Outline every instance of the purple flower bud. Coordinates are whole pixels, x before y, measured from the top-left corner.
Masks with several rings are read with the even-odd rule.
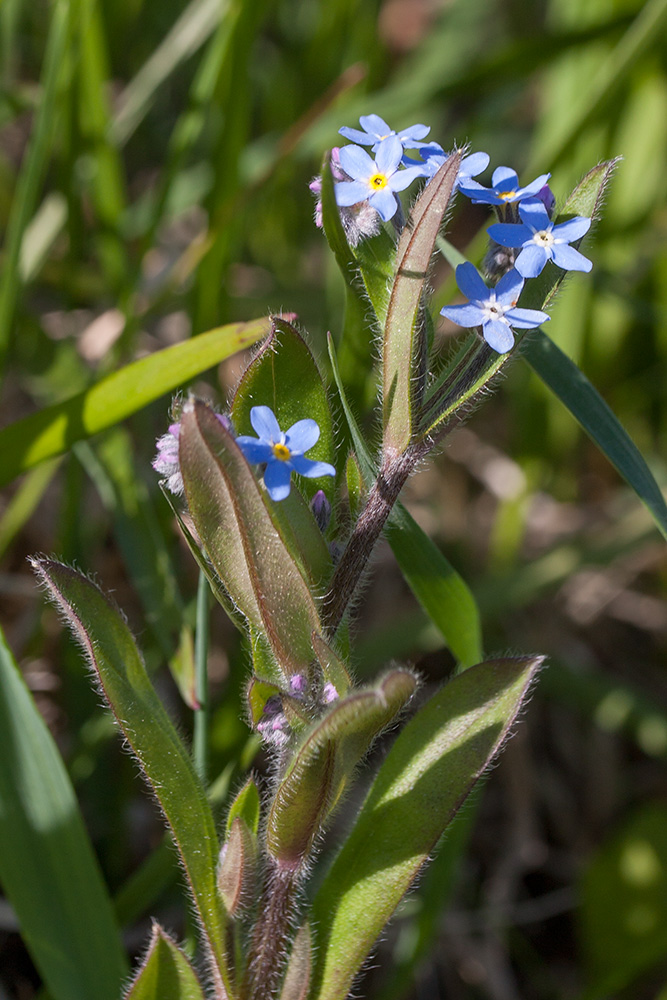
[[[324,686],[322,694],[322,700],[324,704],[329,704],[338,699],[339,697],[338,693],[334,685],[329,682],[327,682]]]
[[[537,198],[542,201],[550,218],[552,217],[555,206],[556,200],[554,195],[548,184],[545,184],[536,195]]]
[[[290,690],[294,697],[299,698],[303,697],[307,689],[307,678],[302,674],[295,674],[290,677],[289,686],[290,684]]]
[[[311,501],[310,506],[316,522],[321,532],[324,533],[328,526],[331,516],[332,508],[323,490],[318,490],[313,497]]]

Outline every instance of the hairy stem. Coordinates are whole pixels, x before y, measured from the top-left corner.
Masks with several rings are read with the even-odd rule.
[[[275,996],[275,990],[285,963],[285,945],[292,922],[297,874],[293,871],[285,871],[270,863],[266,876],[253,936],[251,951],[244,985],[243,996],[247,1000],[269,1000]]]
[[[430,444],[424,442],[409,448],[400,455],[385,459],[367,500],[334,573],[324,601],[323,616],[325,626],[331,634],[335,633],[360,580],[369,558],[404,484],[421,458],[429,450]]]

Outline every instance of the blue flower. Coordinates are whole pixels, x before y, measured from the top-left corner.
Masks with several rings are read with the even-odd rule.
[[[418,161],[406,156],[402,157],[405,166],[421,166],[422,172],[425,177],[431,179],[448,158],[450,154],[445,152],[438,143],[420,143],[417,148],[422,161]],[[486,169],[490,158],[488,154],[483,152],[477,152],[466,156],[461,161],[454,189],[458,188]]]
[[[541,175],[523,189],[519,185],[518,175],[509,167],[502,166],[495,169],[492,178],[492,187],[487,189],[472,179],[460,185],[461,191],[475,203],[483,203],[495,205],[501,205],[536,197],[550,177],[549,173]]]
[[[352,142],[363,145],[371,145],[375,153],[382,143],[393,136],[398,138],[403,148],[415,148],[419,140],[425,139],[431,128],[422,124],[417,124],[397,133],[380,117],[376,115],[360,116],[360,121],[363,131],[347,127],[340,128],[339,133]]]
[[[335,194],[338,207],[346,207],[366,201],[374,208],[385,222],[390,220],[397,211],[398,203],[395,192],[404,190],[415,178],[423,176],[421,168],[415,167],[399,170],[403,153],[403,147],[399,138],[394,136],[381,143],[377,152],[376,160],[372,159],[367,152],[356,145],[343,146],[340,150],[340,165],[352,180],[335,183]]]
[[[518,210],[523,224],[495,224],[489,227],[489,234],[493,240],[503,246],[522,249],[515,262],[516,270],[525,278],[533,278],[540,274],[549,259],[564,270],[591,271],[592,262],[569,244],[581,238],[590,228],[591,218],[576,217],[555,226],[541,200],[532,199],[519,204]]]
[[[271,499],[276,502],[285,499],[290,493],[292,471],[309,478],[335,475],[335,469],[331,464],[305,458],[304,453],[315,445],[321,434],[317,422],[311,418],[299,420],[285,432],[281,431],[273,411],[267,406],[254,406],[250,412],[250,422],[259,437],[241,436],[235,440],[250,464],[265,464],[264,483]]]
[[[467,304],[444,307],[440,313],[460,326],[471,328],[482,326],[483,337],[490,346],[499,353],[506,353],[513,347],[514,339],[512,328],[526,329],[536,327],[551,318],[542,311],[515,307],[525,281],[514,268],[507,272],[493,289],[488,288],[476,268],[467,261],[456,268],[457,287],[470,299]]]

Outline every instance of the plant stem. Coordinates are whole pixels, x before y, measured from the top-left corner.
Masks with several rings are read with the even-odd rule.
[[[423,442],[408,448],[403,454],[385,458],[377,478],[368,496],[367,500],[334,573],[324,601],[323,615],[324,623],[330,634],[335,633],[360,580],[376,542],[379,537],[403,486],[419,461],[430,448],[430,443]]]
[[[275,995],[275,989],[285,963],[285,943],[291,925],[297,878],[297,872],[281,870],[271,860],[266,874],[264,888],[259,904],[258,917],[254,931],[251,951],[242,996],[247,1000],[271,1000]]]
[[[207,667],[209,628],[209,585],[205,574],[200,570],[197,597],[194,660],[195,675],[194,682],[194,692],[198,707],[194,713],[193,755],[195,768],[203,784],[207,783],[208,757],[208,677]]]

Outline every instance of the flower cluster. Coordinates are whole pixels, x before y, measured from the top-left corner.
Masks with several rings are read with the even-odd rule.
[[[318,441],[321,432],[317,422],[310,418],[299,420],[283,433],[273,412],[268,406],[254,406],[250,412],[250,421],[258,437],[244,435],[236,437],[236,442],[250,464],[264,465],[263,481],[270,498],[275,502],[285,499],[290,493],[292,472],[310,478],[335,475],[335,469],[331,464],[306,458],[304,453],[312,448]],[[157,453],[152,464],[154,469],[164,477],[163,483],[172,494],[181,495],[184,490],[179,457],[180,422],[169,425],[168,433],[160,437],[157,442]],[[326,497],[317,493],[314,513],[320,524],[326,525],[330,511]],[[227,431],[232,432],[232,423],[226,414],[216,414],[218,420]]]
[[[488,229],[491,242],[488,272],[500,278],[490,289],[472,264],[463,264],[456,269],[457,284],[469,302],[443,308],[440,313],[458,325],[481,328],[483,338],[496,352],[505,353],[514,346],[514,329],[531,329],[550,319],[543,311],[519,308],[517,304],[526,279],[537,278],[549,261],[563,270],[589,271],[593,264],[571,244],[580,240],[590,228],[591,220],[580,216],[555,225],[552,218],[556,201],[548,184],[550,173],[544,173],[522,187],[517,174],[511,167],[499,166],[494,170],[490,188],[473,179],[489,167],[489,155],[478,151],[462,158],[454,187],[475,203],[494,206],[500,221]],[[450,156],[437,142],[424,142],[431,128],[419,123],[397,132],[377,115],[361,116],[360,129],[344,127],[338,131],[354,144],[337,149],[332,160],[336,200],[351,246],[377,231],[378,219],[386,222],[394,218],[401,207],[397,195],[419,177],[428,183]],[[373,224],[353,225],[347,212],[361,220],[368,211],[375,214]],[[321,179],[316,178],[310,186],[315,193],[321,192]],[[316,220],[321,226],[321,203],[316,210]],[[370,145],[374,160],[363,147]]]

